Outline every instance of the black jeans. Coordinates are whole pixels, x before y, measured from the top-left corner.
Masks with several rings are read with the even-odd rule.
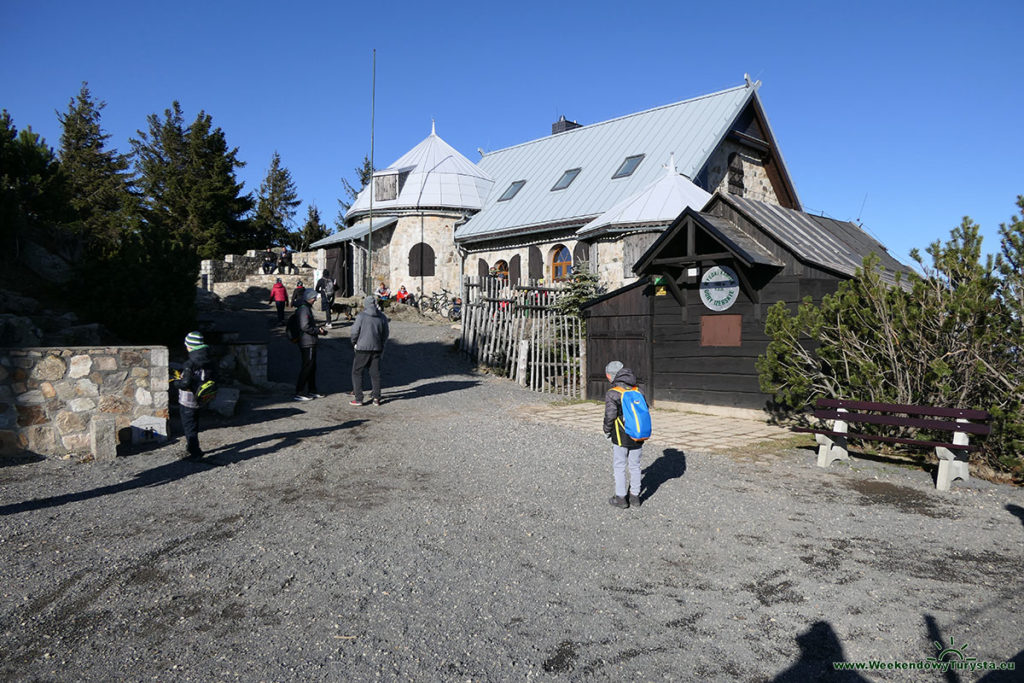
[[[317,393],[316,382],[316,346],[310,347],[300,347],[301,359],[301,367],[296,386],[296,394],[300,394],[307,393],[302,390],[308,386],[308,393],[313,394]]]
[[[275,301],[276,306],[277,310],[278,320],[279,323],[284,323],[285,301],[281,300],[282,301]]]
[[[197,455],[201,454],[198,438],[199,428],[199,409],[185,406],[179,406],[179,411],[184,435],[186,438],[187,450],[190,455]]]
[[[371,398],[379,400],[381,396],[380,367],[382,351],[360,351],[356,350],[353,362],[352,375],[353,394],[356,401],[362,402],[363,398],[362,383],[363,371],[368,368],[372,387]]]

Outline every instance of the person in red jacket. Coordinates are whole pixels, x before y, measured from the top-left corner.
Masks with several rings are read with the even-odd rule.
[[[275,283],[272,288],[269,303],[275,303],[277,308],[278,321],[279,325],[284,323],[284,316],[285,306],[288,299],[287,291],[280,278],[277,278]]]

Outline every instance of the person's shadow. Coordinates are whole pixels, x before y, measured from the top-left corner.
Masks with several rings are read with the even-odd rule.
[[[368,420],[351,420],[340,424],[256,437],[209,451],[204,459],[196,461],[188,460],[175,460],[139,473],[132,479],[120,483],[84,491],[53,496],[0,506],[0,516],[54,507],[70,503],[124,492],[140,488],[163,485],[197,473],[208,471],[213,467],[233,464],[280,451],[295,446],[304,439],[319,437],[338,430],[354,428]]]
[[[1015,516],[1024,524],[1024,509],[1020,506],[1013,504],[1007,504],[1005,507],[1006,510]]]
[[[685,474],[687,465],[685,452],[674,448],[666,448],[662,454],[642,471],[642,486],[640,496],[642,503],[653,496],[660,486],[670,480],[680,478]]]
[[[800,683],[817,680],[864,682],[868,680],[854,671],[837,671],[833,662],[845,662],[845,655],[839,638],[829,623],[825,621],[817,621],[807,631],[798,635],[795,639],[800,649],[800,656],[798,661],[772,679],[773,683]]]

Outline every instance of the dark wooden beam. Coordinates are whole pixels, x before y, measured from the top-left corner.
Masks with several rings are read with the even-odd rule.
[[[736,130],[730,130],[728,136],[761,152],[766,153],[770,151],[770,147],[769,142]]]
[[[705,261],[716,260],[736,257],[732,252],[718,252],[709,254],[697,254],[688,256],[654,259],[651,263],[652,266],[672,266],[693,265]]]

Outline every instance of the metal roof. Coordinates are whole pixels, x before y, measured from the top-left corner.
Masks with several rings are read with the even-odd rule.
[[[699,211],[710,199],[712,195],[694,184],[688,179],[677,172],[674,156],[671,156],[660,178],[644,189],[620,202],[579,229],[576,234],[581,237],[593,235],[604,229],[616,226],[644,224],[663,224],[667,226],[689,206]]]
[[[367,218],[333,235],[327,237],[311,244],[309,248],[321,248],[331,246],[346,241],[362,238],[370,232],[371,228],[371,221]],[[380,230],[396,223],[398,220],[398,216],[373,217],[372,224],[372,230]]]
[[[848,222],[817,216],[759,201],[730,195],[718,194],[721,199],[730,204],[754,223],[789,249],[802,260],[852,277],[863,264],[863,259],[872,252],[878,254],[881,266],[891,273],[909,273],[914,271],[890,255],[884,246],[855,224]]]
[[[746,105],[755,98],[759,83],[747,83],[742,86],[571,130],[486,154],[477,165],[494,180],[493,190],[486,198],[482,210],[457,229],[456,239],[468,241],[488,238],[552,223],[575,221],[586,223],[654,183],[662,174],[662,161],[674,153],[681,174],[694,178]],[[632,176],[615,179],[611,177],[627,157],[641,154],[645,156]],[[572,184],[563,190],[551,191],[565,170],[582,169]],[[512,200],[497,202],[498,197],[516,180],[527,180],[524,186]]]
[[[373,200],[374,214],[378,211],[405,210],[423,208],[451,208],[477,211],[483,206],[485,198],[491,190],[493,182],[489,175],[462,155],[437,135],[432,125],[431,134],[412,149],[386,168],[374,173],[374,178],[393,174],[404,175],[404,182],[395,200]],[[361,190],[346,214],[346,220],[365,214],[370,210],[370,185]]]

